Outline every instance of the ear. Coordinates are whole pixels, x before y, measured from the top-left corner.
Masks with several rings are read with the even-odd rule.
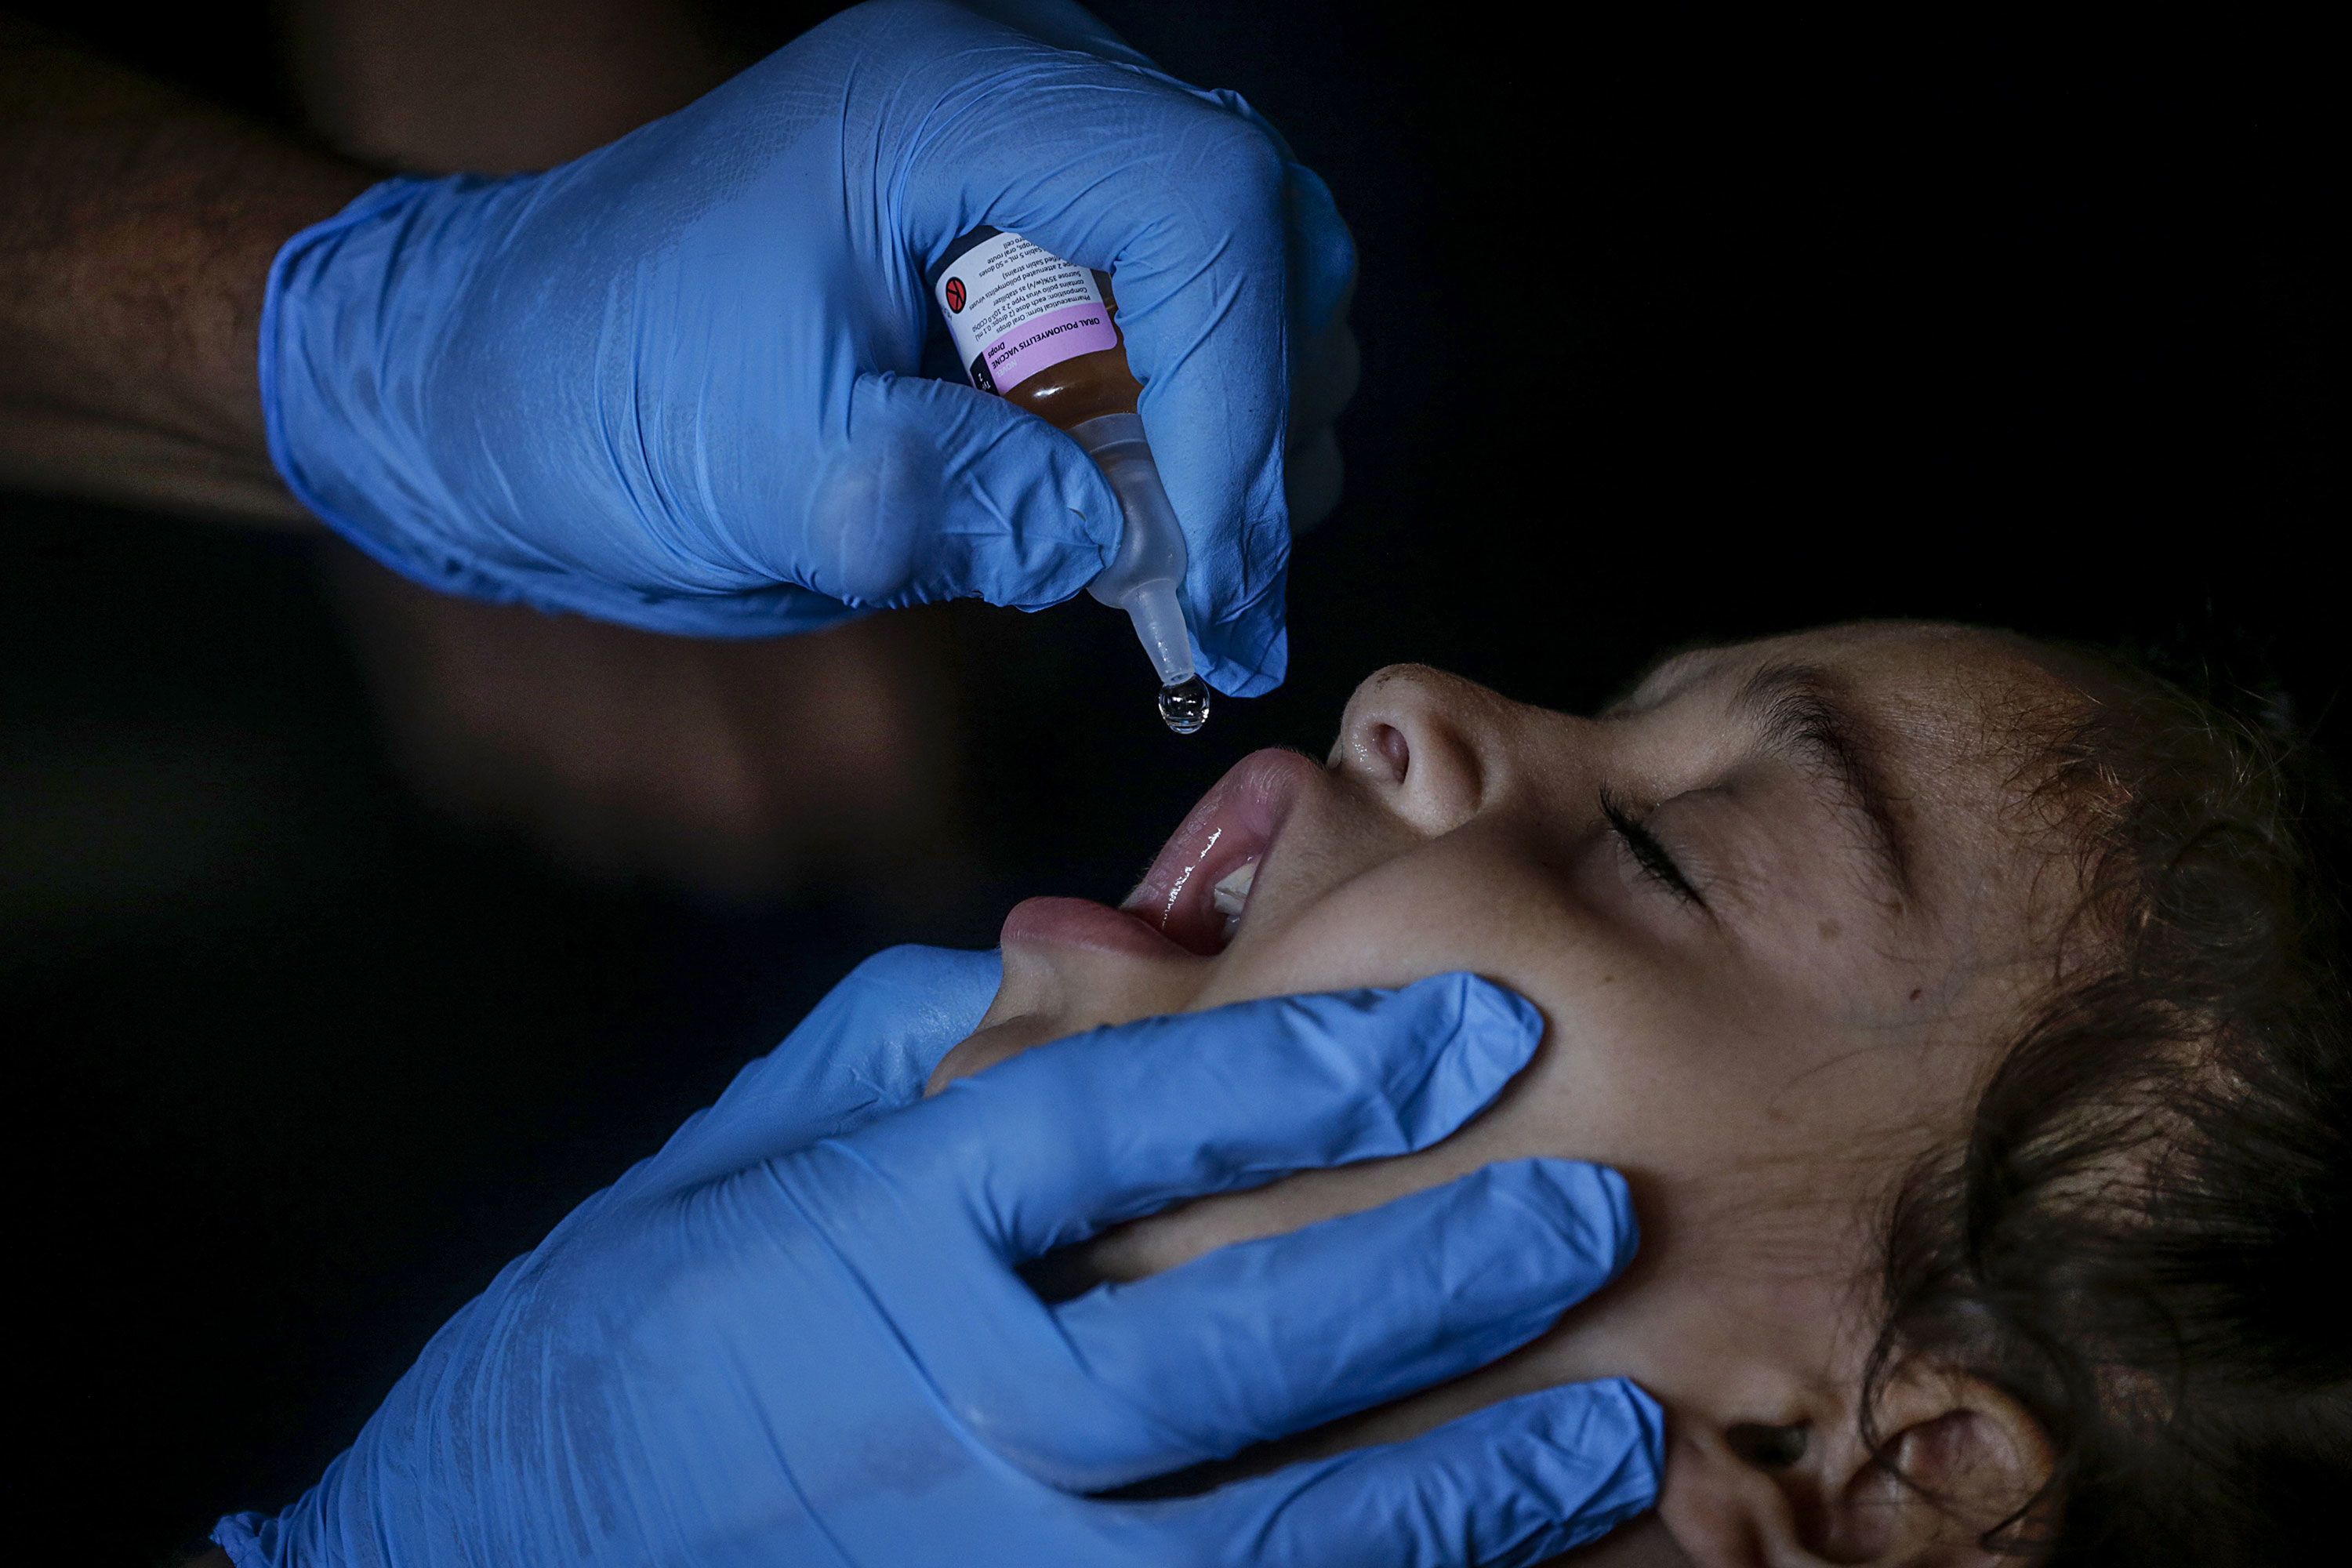
[[[1921,1368],[1898,1373],[1881,1394],[1878,1424],[1889,1465],[1864,1446],[1850,1410],[1830,1411],[1781,1425],[1685,1423],[1670,1449],[1659,1517],[1698,1568],[2012,1568],[2018,1558],[2000,1545],[2048,1537],[2055,1513],[2034,1500],[2052,1472],[2053,1454],[2041,1426],[2014,1398],[1980,1380]],[[1982,1538],[2032,1503],[2033,1512],[2001,1531],[1990,1549]]]

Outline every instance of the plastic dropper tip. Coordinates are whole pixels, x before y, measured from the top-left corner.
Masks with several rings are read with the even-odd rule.
[[[1170,730],[1183,736],[1195,733],[1204,726],[1210,714],[1211,692],[1205,682],[1196,675],[1161,688],[1157,700],[1159,714]]]

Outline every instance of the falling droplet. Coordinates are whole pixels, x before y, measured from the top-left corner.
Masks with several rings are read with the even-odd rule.
[[[1211,703],[1210,689],[1198,676],[1162,687],[1157,700],[1159,713],[1169,729],[1178,734],[1190,735],[1201,730],[1208,720]]]

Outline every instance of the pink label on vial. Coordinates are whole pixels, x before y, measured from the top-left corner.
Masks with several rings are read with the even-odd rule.
[[[1118,342],[1108,307],[1098,301],[1065,306],[1031,319],[986,345],[983,352],[991,377],[1000,392],[1008,391],[1034,374],[1075,356],[1114,347]]]

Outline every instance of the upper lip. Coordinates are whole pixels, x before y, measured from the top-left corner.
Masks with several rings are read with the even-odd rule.
[[[1163,846],[1144,878],[1121,906],[1189,951],[1209,956],[1225,946],[1227,920],[1212,907],[1213,885],[1245,863],[1264,860],[1297,799],[1322,771],[1317,763],[1297,752],[1269,748],[1246,756],[1205,794]]]

